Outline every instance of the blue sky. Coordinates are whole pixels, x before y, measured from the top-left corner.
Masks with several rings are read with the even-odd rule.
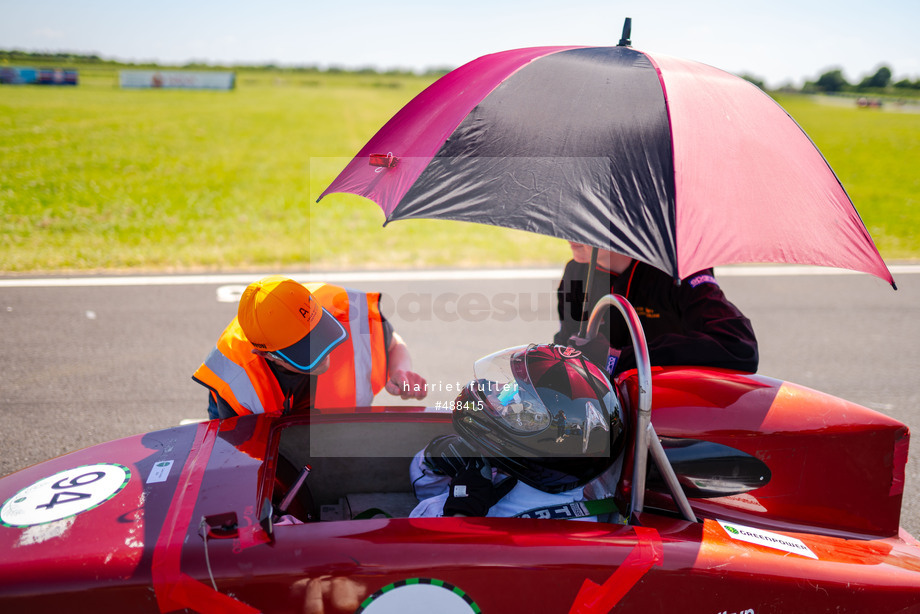
[[[160,0],[142,3],[135,0],[0,0],[0,48],[96,53],[107,58],[180,64],[193,60],[215,63],[274,63],[289,65],[423,69],[456,66],[481,55],[510,48],[544,45],[615,45],[619,40],[624,17],[632,17],[634,48],[697,60],[731,72],[752,74],[773,86],[813,79],[828,69],[840,68],[851,82],[873,73],[883,63],[891,67],[896,78],[920,79],[920,45],[917,38],[920,13],[919,0],[772,0],[765,2],[730,0],[381,0]]]

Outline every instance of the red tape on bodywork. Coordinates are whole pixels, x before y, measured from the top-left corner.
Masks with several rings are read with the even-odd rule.
[[[601,586],[586,578],[568,614],[605,614],[611,611],[628,591],[655,565],[660,565],[663,553],[660,536],[657,530],[644,527],[633,527],[638,541],[621,564]]]
[[[219,421],[213,420],[199,424],[189,455],[183,468],[180,481],[171,503],[169,512],[154,550],[151,571],[152,582],[160,612],[169,612],[187,608],[200,612],[256,613],[256,609],[223,594],[183,573],[180,568],[182,545],[191,523],[201,484],[214,443]]]
[[[891,496],[903,495],[905,483],[905,469],[908,461],[909,437],[909,432],[905,429],[903,435],[895,442],[893,456],[892,482],[889,494]]]

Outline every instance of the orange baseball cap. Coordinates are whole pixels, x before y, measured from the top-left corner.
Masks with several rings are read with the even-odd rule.
[[[272,354],[286,361],[300,371],[309,371],[316,367],[329,352],[347,338],[346,330],[328,311],[324,309],[305,286],[291,279],[277,275],[264,278],[249,285],[241,297],[238,309],[238,320],[245,335],[255,348]]]

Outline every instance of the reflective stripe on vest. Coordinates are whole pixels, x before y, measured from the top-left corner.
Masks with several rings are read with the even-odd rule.
[[[222,354],[215,346],[203,363],[210,369],[214,375],[224,382],[231,389],[236,402],[255,414],[264,413],[264,408],[253,385],[245,369]],[[233,402],[227,399],[225,394],[217,393],[232,406]]]
[[[363,293],[359,294],[353,291],[348,291],[349,301],[349,318],[354,324],[350,335],[354,357],[355,377],[355,406],[361,406],[370,405],[373,400],[374,393],[371,387],[371,380],[372,362],[370,329],[368,319],[368,306],[367,295]]]
[[[341,344],[330,353],[331,364],[329,370],[318,377],[314,406],[322,408],[368,406],[372,403],[374,395],[381,391],[386,383],[387,376],[385,343],[382,319],[379,309],[380,294],[376,293],[367,293],[322,283],[305,284],[323,306],[345,327],[351,342]]]
[[[193,376],[194,380],[214,391],[239,415],[267,413],[280,413],[284,398],[277,380],[264,359],[251,353],[253,346],[244,335],[236,317],[222,334],[215,347]]]

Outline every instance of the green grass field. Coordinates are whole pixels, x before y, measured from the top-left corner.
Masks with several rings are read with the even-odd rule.
[[[476,225],[427,220],[399,221],[382,228],[383,214],[375,204],[354,196],[332,195],[315,205],[316,198],[351,157],[385,121],[432,80],[404,75],[367,75],[272,71],[238,71],[236,91],[119,90],[116,68],[82,66],[78,88],[0,85],[0,273],[94,270],[201,270],[439,266],[482,266],[558,264],[568,257],[567,245],[556,239]],[[920,177],[916,171],[920,142],[920,114],[891,113],[821,105],[795,96],[780,101],[820,147],[844,184],[886,260],[920,258]]]
[[[825,156],[854,203],[883,257],[887,260],[915,260],[920,258],[920,114],[916,105],[912,105],[913,112],[884,111],[858,108],[853,105],[825,104],[806,97],[778,97],[778,101],[809,135]]]

